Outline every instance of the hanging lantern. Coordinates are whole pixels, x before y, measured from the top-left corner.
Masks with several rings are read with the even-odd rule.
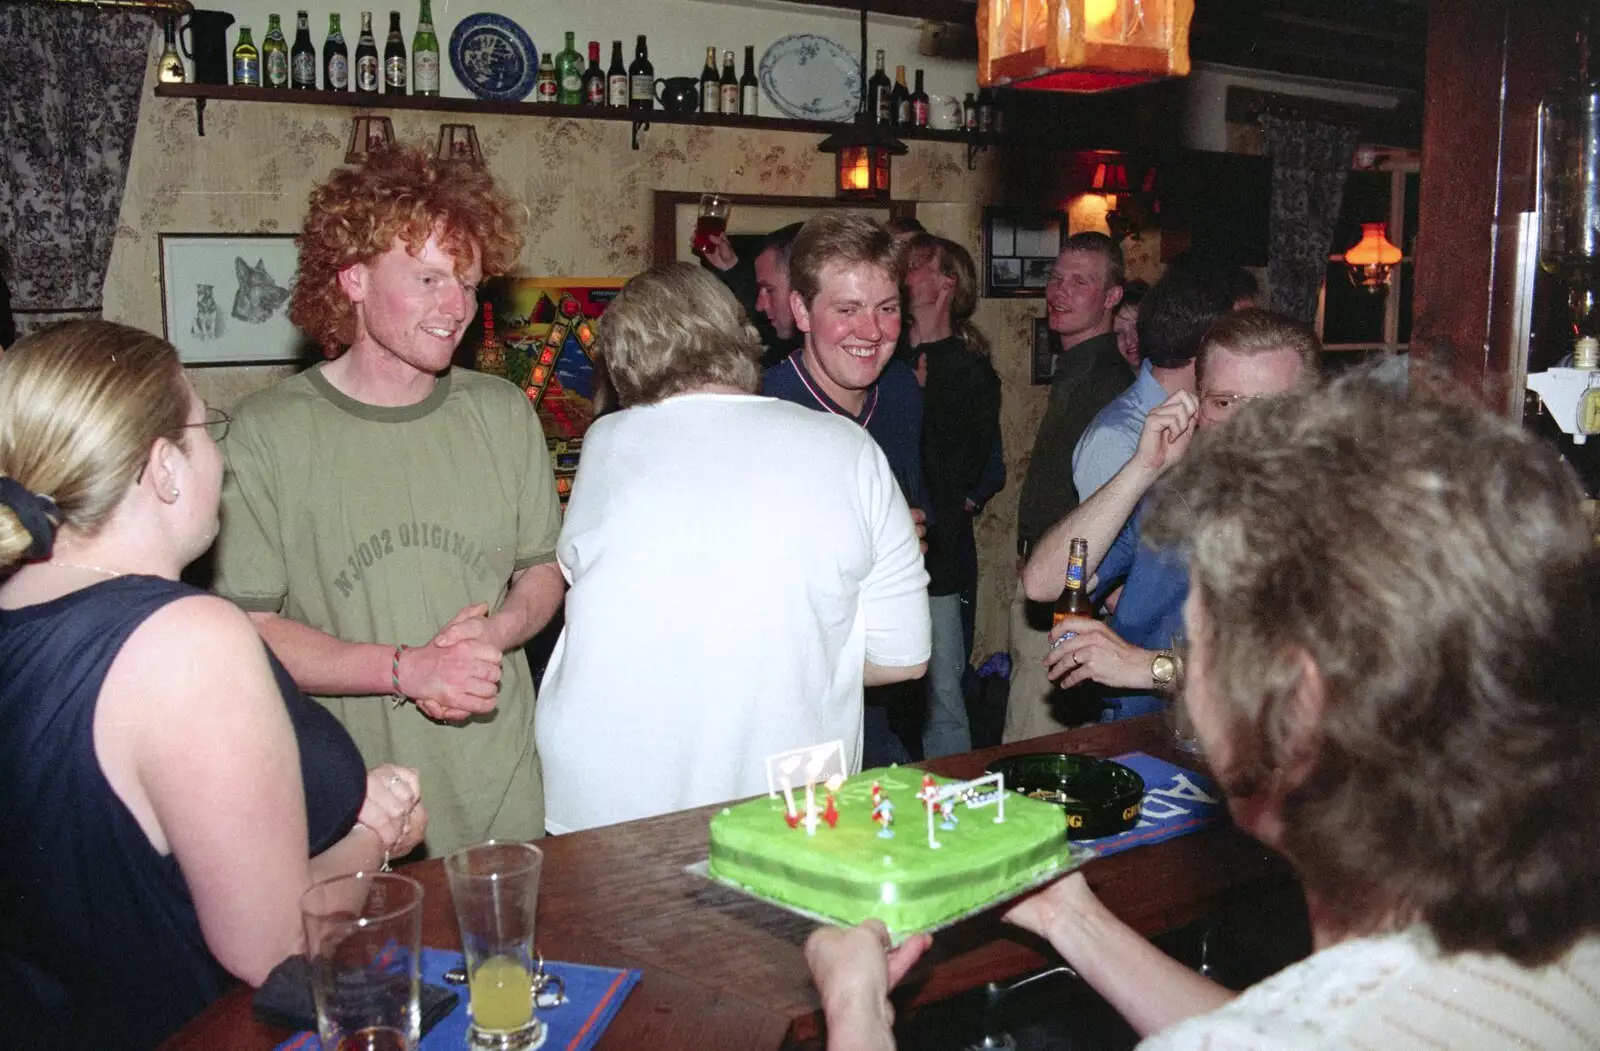
[[[345,158],[347,164],[365,163],[371,153],[390,147],[394,140],[392,122],[389,117],[360,114],[352,117],[352,125]]]
[[[979,84],[986,87],[1001,85],[1039,90],[1074,92],[1099,92],[1189,73],[1188,33],[1195,0],[979,0],[977,27],[979,46]]]
[[[483,164],[483,155],[474,126],[470,124],[447,123],[441,125],[436,151],[436,158],[440,160],[460,160],[479,165]]]
[[[1361,224],[1362,239],[1343,254],[1351,281],[1355,286],[1374,293],[1380,293],[1387,290],[1393,267],[1402,260],[1403,252],[1386,239],[1387,224],[1383,222]]]
[[[905,145],[898,140],[880,133],[874,125],[854,124],[826,138],[818,147],[821,152],[832,153],[836,156],[836,198],[846,201],[889,201],[891,194],[891,156],[908,152]]]

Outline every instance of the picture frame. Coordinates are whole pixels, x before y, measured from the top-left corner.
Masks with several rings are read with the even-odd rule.
[[[298,253],[293,234],[160,233],[159,237],[164,337],[177,348],[183,365],[227,365],[295,362],[315,357],[315,344],[288,319],[288,305],[298,267]]]
[[[1047,386],[1052,385],[1058,339],[1048,326],[1048,319],[1044,317],[1033,318],[1033,326],[1030,361],[1030,384],[1035,385]]]
[[[1042,297],[1056,258],[1067,235],[1067,218],[1064,212],[1055,210],[1002,206],[988,206],[983,211],[984,295],[988,298]]]

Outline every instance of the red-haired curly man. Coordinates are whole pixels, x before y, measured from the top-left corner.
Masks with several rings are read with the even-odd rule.
[[[230,433],[216,587],[250,612],[263,637],[304,689],[326,704],[350,730],[369,762],[388,761],[418,768],[430,802],[429,852],[436,855],[487,838],[522,840],[543,835],[542,785],[533,734],[534,688],[521,646],[560,607],[565,585],[554,555],[560,516],[544,436],[527,398],[511,383],[451,366],[452,356],[475,312],[477,286],[485,276],[510,272],[520,253],[520,214],[483,169],[404,148],[377,154],[362,168],[337,170],[311,194],[290,316],[332,359],[240,401]]]

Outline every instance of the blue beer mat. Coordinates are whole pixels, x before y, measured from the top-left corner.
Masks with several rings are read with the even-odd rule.
[[[1222,820],[1226,809],[1222,794],[1212,779],[1145,753],[1137,751],[1113,757],[1114,761],[1139,772],[1145,783],[1140,819],[1133,828],[1121,833],[1096,839],[1074,840],[1078,844],[1091,847],[1102,857],[1140,846],[1163,841],[1213,825]]]
[[[635,984],[642,978],[638,969],[618,969],[552,961],[545,961],[546,970],[563,978],[567,999],[560,1007],[539,1009],[538,1015],[548,1029],[543,1051],[585,1051],[593,1047]],[[466,1033],[469,1020],[466,986],[445,986],[458,992],[461,997],[455,1009],[422,1038],[418,1051],[459,1051],[466,1046]],[[443,973],[464,963],[460,952],[424,948],[422,963],[422,980],[444,987]],[[279,1045],[276,1051],[318,1051],[318,1037],[308,1030]]]

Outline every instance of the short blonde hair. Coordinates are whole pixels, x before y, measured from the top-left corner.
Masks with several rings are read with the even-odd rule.
[[[1259,307],[1221,313],[1211,324],[1200,344],[1196,359],[1196,380],[1202,385],[1211,358],[1219,351],[1245,356],[1284,351],[1293,352],[1299,357],[1305,384],[1314,384],[1319,377],[1322,352],[1321,341],[1307,324]],[[1150,313],[1141,310],[1141,351],[1145,343],[1143,330]]]
[[[898,286],[904,283],[909,246],[905,240],[898,240],[884,227],[865,214],[848,211],[821,212],[807,221],[796,236],[790,252],[789,268],[791,288],[798,293],[809,310],[820,290],[823,270],[830,266],[850,267],[864,265],[879,269]]]
[[[646,404],[708,385],[723,385],[754,393],[759,385],[762,344],[741,307],[723,283],[693,263],[675,262],[655,266],[632,278],[605,311],[600,324],[599,352],[622,407]]]
[[[34,493],[52,499],[58,509],[54,523],[91,536],[106,523],[141,470],[156,439],[164,437],[180,445],[185,439],[191,396],[174,348],[164,340],[128,326],[102,321],[77,321],[60,324],[22,338],[0,358],[0,471]],[[11,508],[0,506],[0,573],[16,567],[31,546],[31,537]]]

